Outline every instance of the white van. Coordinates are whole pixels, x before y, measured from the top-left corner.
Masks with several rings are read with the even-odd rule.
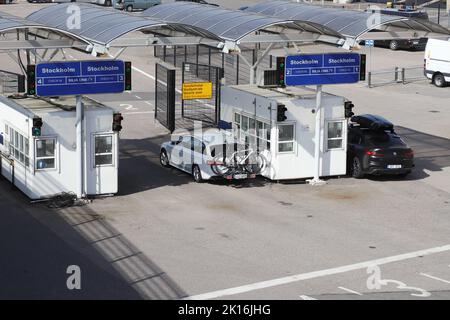
[[[450,41],[446,41],[434,39],[429,39],[425,51],[425,58],[424,71],[427,78],[431,80],[438,87],[443,87],[450,84]]]

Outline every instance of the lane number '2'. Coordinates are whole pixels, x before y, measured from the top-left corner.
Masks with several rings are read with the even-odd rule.
[[[397,289],[418,292],[416,293],[411,293],[412,296],[425,298],[431,296],[431,293],[423,289],[415,287],[411,287],[404,283],[396,280],[388,279],[381,279],[381,270],[379,266],[371,266],[367,268],[367,274],[371,274],[367,280],[367,288],[370,290],[379,290],[382,286],[386,286],[390,284],[397,285]]]

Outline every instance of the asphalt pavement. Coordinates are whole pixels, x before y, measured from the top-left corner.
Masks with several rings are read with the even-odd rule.
[[[331,87],[325,89],[354,101],[357,113],[377,113],[393,121],[398,131],[415,150],[417,168],[407,179],[375,178],[360,180],[344,177],[329,179],[324,187],[312,187],[300,181],[276,183],[261,178],[248,182],[233,183],[223,182],[196,184],[184,172],[159,166],[159,145],[170,138],[167,130],[154,120],[154,59],[151,48],[130,49],[121,54],[121,59],[133,61],[133,92],[116,95],[97,95],[96,99],[122,112],[125,118],[120,145],[119,194],[113,197],[98,199],[86,206],[55,211],[27,203],[27,199],[0,179],[0,212],[6,222],[0,224],[1,248],[7,258],[0,265],[0,280],[8,284],[0,292],[0,297],[51,297],[64,298],[95,297],[165,299],[193,298],[222,299],[450,299],[450,139],[448,103],[450,88],[439,89],[422,80],[404,85],[398,84],[369,89],[364,83]],[[372,52],[374,64],[382,64],[384,68],[421,65],[423,52],[393,52],[376,47]],[[79,265],[86,275],[81,292],[67,291],[65,269],[72,264]],[[69,58],[89,58],[80,53],[68,51]],[[231,2],[236,6],[244,2]]]

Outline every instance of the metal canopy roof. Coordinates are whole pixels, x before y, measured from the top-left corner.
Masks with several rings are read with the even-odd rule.
[[[80,29],[69,29],[67,26],[67,19],[71,16],[67,12],[67,7],[73,4],[67,3],[47,7],[30,14],[26,20],[34,21],[74,33],[79,36],[90,42],[105,45],[118,38],[130,32],[134,31],[161,27],[166,25],[166,23],[139,16],[122,13],[117,10],[113,9],[104,8],[94,5],[82,3],[76,3],[81,11],[80,20]]]
[[[437,24],[425,20],[381,14],[377,15],[378,21],[374,21],[372,13],[350,10],[345,10],[319,6],[302,3],[298,3],[283,1],[271,1],[254,5],[244,9],[245,12],[251,12],[274,17],[297,20],[302,20],[316,23],[329,28],[343,35],[348,38],[357,39],[366,33],[374,29],[386,29],[392,27],[403,29],[435,33],[449,35],[450,30]]]
[[[144,11],[142,15],[163,21],[172,26],[187,26],[203,30],[222,40],[237,42],[246,36],[251,34],[256,31],[276,26],[333,36],[341,38],[341,34],[325,26],[309,21],[304,21],[297,19],[274,17],[236,10],[224,9],[215,6],[199,4],[190,2],[173,2],[152,7]]]
[[[53,27],[48,25],[14,16],[0,11],[0,33],[5,33],[17,30],[27,30],[33,29],[47,31],[56,34],[63,35],[74,40],[78,40],[84,43],[88,44],[88,42],[83,38],[68,30],[64,30]]]

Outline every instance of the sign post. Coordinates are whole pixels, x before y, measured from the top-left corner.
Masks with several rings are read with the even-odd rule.
[[[77,94],[76,99],[76,150],[77,168],[76,173],[77,171],[77,185],[76,194],[78,199],[84,196],[84,163],[83,158],[84,160],[83,149],[83,129],[82,129],[84,113],[84,106],[82,100],[82,96]]]
[[[371,72],[372,70],[372,48],[373,48],[375,44],[374,40],[365,40],[365,46],[368,47],[369,47],[369,66],[368,71]]]
[[[84,183],[84,154],[83,150],[84,146],[83,135],[84,107],[82,100],[82,95],[89,94],[97,94],[120,93],[126,90],[131,90],[131,74],[125,67],[126,63],[120,60],[97,60],[93,61],[81,61],[49,62],[41,63],[36,65],[35,80],[35,92],[37,96],[59,96],[76,95],[76,153],[77,163],[76,167],[77,177],[77,181],[76,194],[79,199],[85,196]],[[127,61],[128,67],[131,71],[131,67]]]
[[[326,183],[320,179],[321,170],[322,134],[324,127],[324,122],[322,118],[322,85],[328,84],[356,83],[360,81],[360,75],[361,59],[359,54],[355,53],[331,53],[329,54],[308,54],[286,57],[285,70],[285,82],[287,86],[316,85],[315,134],[315,145],[314,156],[315,160],[314,171],[314,178],[308,181],[312,185],[320,185]]]
[[[321,100],[322,102],[322,85],[317,85],[316,90],[316,113],[315,136],[315,162],[314,175],[313,179],[308,181],[312,185],[320,185],[326,183],[322,180],[320,180],[321,166],[320,167],[321,161],[321,138],[320,140],[323,125],[322,124],[322,113],[321,109],[322,105]]]

